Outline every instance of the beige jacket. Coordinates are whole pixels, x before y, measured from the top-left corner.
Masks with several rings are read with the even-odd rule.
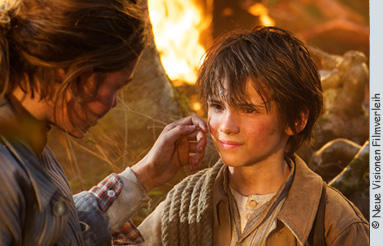
[[[294,160],[296,167],[294,179],[290,189],[289,194],[277,218],[277,228],[272,231],[268,236],[267,241],[267,245],[273,246],[306,245],[317,211],[322,189],[322,178],[309,169],[304,161],[295,155]],[[369,230],[368,223],[358,209],[338,191],[330,187],[326,191],[325,224],[325,236],[327,245],[356,245],[358,246],[369,245]],[[214,245],[221,246],[229,245],[231,240],[231,231],[229,205],[223,184],[224,177],[223,176],[224,172],[219,172],[214,185],[213,206],[214,218],[214,236],[213,234]],[[143,245],[162,245],[161,240],[161,214],[165,203],[161,203],[152,214],[148,216],[139,228],[146,241]],[[238,245],[244,245],[239,242]]]

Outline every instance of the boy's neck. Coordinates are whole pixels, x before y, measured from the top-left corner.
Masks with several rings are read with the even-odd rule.
[[[283,158],[278,161],[266,161],[249,166],[235,167],[229,167],[229,182],[232,187],[237,191],[243,195],[247,196],[252,195],[260,195],[278,192],[279,189],[286,180],[290,173],[291,169]]]

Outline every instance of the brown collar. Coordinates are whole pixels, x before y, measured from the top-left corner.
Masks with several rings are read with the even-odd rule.
[[[302,245],[307,239],[311,230],[316,214],[321,194],[323,181],[321,177],[313,172],[301,158],[296,155],[293,155],[290,162],[293,178],[288,195],[280,212],[277,218],[289,228],[297,239]],[[222,163],[222,161],[218,161],[222,166],[218,174],[214,185],[213,200],[213,204],[215,223],[220,224],[218,207],[221,202],[228,202],[228,191],[227,166]]]
[[[312,227],[316,215],[321,194],[323,181],[321,177],[312,171],[302,159],[295,154],[292,159],[296,167],[294,179],[290,189],[289,194],[277,218],[286,225],[292,232],[300,243],[302,246],[304,242],[306,242]]]

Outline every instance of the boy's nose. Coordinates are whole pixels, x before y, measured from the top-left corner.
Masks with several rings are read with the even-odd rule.
[[[239,124],[239,120],[238,115],[234,112],[232,112],[226,111],[223,115],[220,126],[220,131],[226,134],[234,134],[239,133],[240,129]]]

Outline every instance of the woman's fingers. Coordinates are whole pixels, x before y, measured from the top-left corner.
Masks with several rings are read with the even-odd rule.
[[[200,153],[204,152],[207,142],[206,134],[205,132],[197,131],[196,139],[198,143],[196,149],[197,152]]]
[[[197,153],[190,155],[189,160],[189,170],[191,170],[191,171],[199,169],[200,166],[205,153],[205,151],[204,151],[200,153]]]
[[[192,125],[196,126],[196,128],[201,130],[206,133],[208,132],[208,130],[206,122],[204,120],[197,116],[188,116],[190,117],[183,118],[170,124],[165,127],[165,130],[170,130],[178,126],[187,125]]]

